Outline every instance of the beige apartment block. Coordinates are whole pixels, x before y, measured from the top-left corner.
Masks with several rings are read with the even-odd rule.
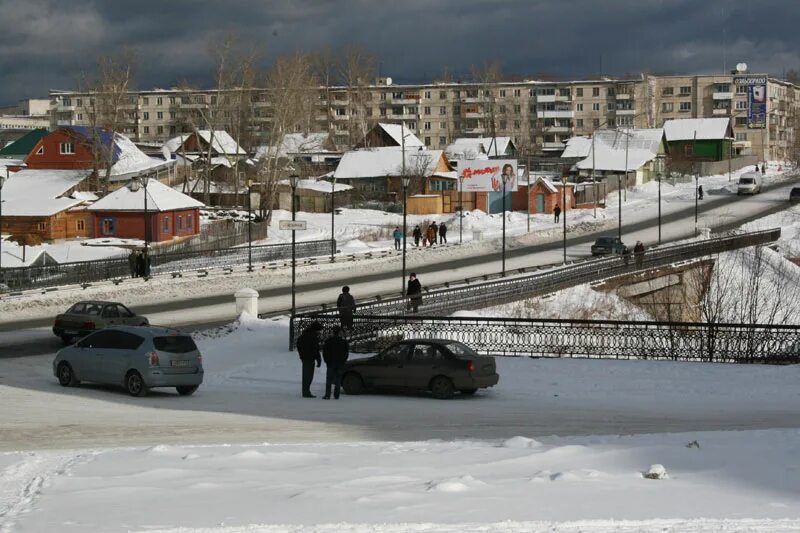
[[[747,127],[747,94],[736,86],[733,75],[656,76],[644,74],[634,79],[596,79],[561,81],[532,80],[490,83],[469,83],[393,84],[387,77],[363,88],[321,87],[315,110],[299,128],[311,131],[328,131],[342,150],[357,143],[371,126],[378,122],[403,123],[431,149],[442,149],[459,137],[510,136],[522,154],[560,154],[568,137],[591,134],[597,128],[633,127],[642,128],[663,126],[664,120],[677,118],[730,117],[734,122],[737,149],[771,159],[787,159],[794,139],[794,125],[800,104],[800,87],[774,78],[767,78],[767,127],[760,130]],[[256,88],[243,95],[238,90],[221,95],[215,91],[155,90],[130,92],[122,108],[119,131],[140,142],[160,143],[194,127],[205,127],[205,121],[212,120],[239,137],[250,136],[254,145],[267,143],[270,132],[272,109],[266,92]],[[66,91],[50,91],[50,125],[91,125],[93,98],[91,94]],[[253,105],[245,124],[219,103],[220,99],[248,98]]]

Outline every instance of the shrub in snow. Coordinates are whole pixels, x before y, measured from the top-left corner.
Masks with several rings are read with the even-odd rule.
[[[690,442],[685,446],[688,448],[700,448],[700,446],[697,440],[695,440]]]
[[[645,474],[644,472],[644,477],[648,479],[663,479],[668,477],[666,470],[663,465],[659,464],[653,464]]]

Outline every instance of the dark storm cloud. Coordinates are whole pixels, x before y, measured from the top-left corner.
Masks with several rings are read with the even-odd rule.
[[[601,66],[604,74],[618,75],[643,71],[680,73],[719,72],[743,60],[755,71],[781,75],[785,69],[800,67],[800,37],[793,26],[800,12],[797,0],[479,0],[229,0],[221,1],[169,0],[69,0],[0,0],[0,102],[11,102],[23,97],[45,95],[50,88],[77,88],[80,72],[91,68],[98,55],[128,46],[136,50],[140,59],[138,87],[168,87],[186,80],[203,85],[210,84],[209,40],[227,33],[238,33],[242,42],[260,49],[265,67],[278,53],[354,43],[366,46],[378,56],[382,73],[407,82],[427,81],[446,68],[458,76],[467,76],[471,65],[498,60],[507,74],[582,77],[599,73]]]

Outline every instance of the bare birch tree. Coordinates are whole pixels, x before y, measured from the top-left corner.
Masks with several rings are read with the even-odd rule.
[[[348,111],[348,132],[349,146],[352,147],[363,139],[370,128],[376,121],[369,117],[368,113],[371,108],[372,94],[370,87],[374,82],[377,74],[377,61],[375,56],[364,48],[357,46],[346,46],[339,53],[340,61],[338,71],[338,76],[347,93]]]

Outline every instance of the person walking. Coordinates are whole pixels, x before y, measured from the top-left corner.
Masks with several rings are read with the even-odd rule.
[[[766,162],[763,162],[761,168],[761,172],[763,177],[764,176],[766,172],[766,166],[767,166]]]
[[[433,247],[433,245],[437,242],[438,230],[435,222],[432,222],[427,229],[426,234],[427,239],[429,246]]]
[[[319,336],[322,326],[319,322],[312,322],[301,334],[297,340],[296,346],[302,365],[302,397],[307,398],[315,398],[310,389],[313,379],[315,362],[317,367],[321,367],[321,361],[319,341]]]
[[[759,172],[759,166],[757,163],[755,166],[755,172]]]
[[[704,196],[702,185],[698,185],[698,196],[699,200],[703,200],[703,196]]]
[[[447,228],[444,222],[442,222],[439,226],[438,233],[439,231],[439,243],[442,244],[446,244],[447,242],[447,237],[446,239],[447,232]]]
[[[407,309],[417,314],[418,309],[422,302],[422,288],[421,284],[417,278],[415,273],[410,273],[409,280],[407,286],[406,295],[409,299]]]
[[[556,204],[553,210],[554,218],[554,223],[558,223],[560,218],[561,210],[560,205]]]
[[[326,378],[325,393],[322,399],[329,400],[331,396],[331,388],[333,385],[333,397],[338,400],[340,396],[340,392],[344,367],[349,355],[349,343],[343,336],[343,332],[342,328],[336,327],[333,331],[333,335],[327,338],[323,345],[323,358],[326,364]]]
[[[401,242],[403,235],[403,234],[399,227],[396,227],[394,231],[393,232],[394,244],[395,250],[401,250]]]
[[[146,277],[145,270],[145,257],[143,253],[139,251],[136,258],[136,269],[137,277]]]
[[[132,250],[128,258],[129,268],[132,279],[133,278],[137,277],[137,250]]]
[[[642,269],[643,263],[645,248],[641,241],[637,241],[633,249],[636,267],[638,269]]]
[[[356,305],[354,298],[350,293],[350,289],[349,286],[344,286],[341,293],[337,299],[337,307],[339,312],[341,327],[347,330],[352,330],[353,326],[353,317]]]
[[[420,241],[422,238],[422,232],[419,226],[420,225],[416,225],[412,233],[414,239],[414,243],[415,247],[419,247],[420,243]]]

